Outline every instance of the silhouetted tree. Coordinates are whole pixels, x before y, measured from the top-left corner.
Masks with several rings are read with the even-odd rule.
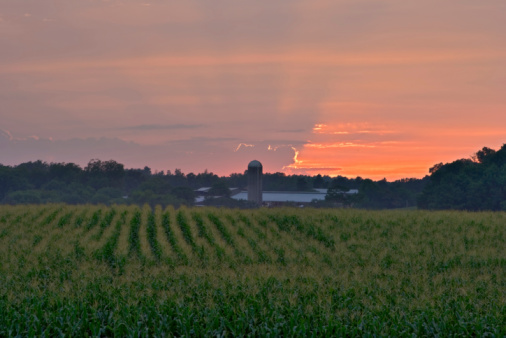
[[[465,159],[460,159],[450,163],[437,165],[437,170],[432,170],[429,182],[418,199],[418,207],[429,209],[454,209],[477,210],[501,210],[506,199],[506,144],[498,151],[485,147],[471,157],[475,160]]]

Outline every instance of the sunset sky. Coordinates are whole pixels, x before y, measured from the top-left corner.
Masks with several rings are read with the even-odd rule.
[[[49,162],[73,162],[84,166],[91,158],[114,159],[129,168],[151,167],[153,171],[181,169],[184,173],[210,171],[220,175],[244,171],[250,159],[262,161],[265,172],[284,172],[288,174],[322,174],[393,180],[405,177],[424,177],[433,164],[468,157],[484,146],[496,149],[506,143],[506,1],[502,0],[383,0],[215,0],[0,0],[0,163],[8,166],[39,159]]]

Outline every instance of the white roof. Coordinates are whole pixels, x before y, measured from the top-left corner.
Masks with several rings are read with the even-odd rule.
[[[262,200],[265,202],[310,202],[314,200],[324,200],[326,193],[314,192],[278,192],[272,191],[265,192],[265,190],[262,194]],[[237,200],[247,200],[248,195],[247,191],[241,191],[241,192],[231,197]]]

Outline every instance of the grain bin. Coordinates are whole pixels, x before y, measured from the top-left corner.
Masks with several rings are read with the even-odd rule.
[[[248,201],[252,201],[259,205],[263,204],[262,203],[262,179],[263,171],[262,173],[263,168],[261,163],[257,160],[253,160],[248,164],[248,168],[247,173],[248,171]]]

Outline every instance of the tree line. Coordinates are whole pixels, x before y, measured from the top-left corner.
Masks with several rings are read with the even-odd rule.
[[[223,198],[206,200],[206,204],[236,207],[250,207],[248,203],[230,199],[230,188],[244,189],[248,185],[246,172],[221,177],[206,170],[202,173],[184,173],[179,169],[154,172],[147,166],[142,169],[126,169],[124,165],[113,160],[104,161],[92,158],[84,168],[74,163],[49,163],[38,160],[13,166],[0,165],[0,204],[15,204],[65,203],[72,204],[129,204],[192,205],[195,199],[195,190],[202,187],[212,187],[208,194]],[[460,159],[450,163],[439,163],[429,169],[429,174],[422,179],[408,178],[389,182],[385,179],[374,181],[370,179],[325,176],[289,175],[282,173],[264,173],[263,178],[263,191],[313,191],[317,189],[328,189],[326,200],[312,203],[316,207],[330,207],[338,205],[372,209],[406,208],[476,210],[506,210],[506,144],[498,151],[485,147],[468,159]],[[346,194],[352,189],[358,189],[358,194]]]
[[[487,210],[506,210],[506,143],[498,151],[485,146],[468,159],[460,159],[450,163],[439,163],[430,168],[430,179],[418,199],[418,207],[425,209],[453,209],[474,211]]]
[[[180,169],[153,172],[148,166],[141,169],[126,169],[124,165],[113,160],[104,161],[92,158],[84,168],[74,163],[49,163],[38,160],[27,162],[14,166],[0,165],[0,203],[13,204],[65,203],[72,204],[130,204],[193,205],[195,198],[195,190],[202,187],[212,187],[208,194],[224,196],[220,199],[207,201],[209,205],[248,206],[247,203],[236,201],[229,198],[229,188],[243,189],[248,185],[246,172],[221,177],[206,170],[202,173],[183,173]],[[263,174],[263,191],[314,191],[314,189],[330,189],[326,201],[315,203],[315,206],[333,206],[336,202],[345,205],[370,208],[395,208],[415,205],[417,196],[426,180],[412,179],[389,182],[382,180],[376,182],[368,179],[324,176],[288,175],[279,172]],[[342,193],[355,188],[361,192],[357,195],[349,196]]]

